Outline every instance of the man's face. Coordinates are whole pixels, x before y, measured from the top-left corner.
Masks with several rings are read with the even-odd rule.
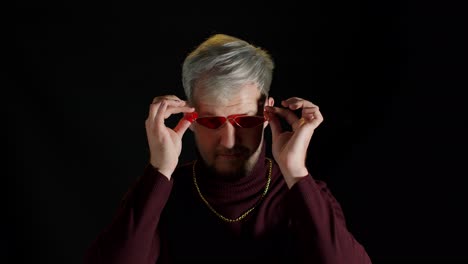
[[[210,129],[196,122],[192,123],[192,129],[194,133],[197,146],[201,156],[209,168],[213,170],[217,173],[225,177],[232,177],[241,176],[251,171],[257,160],[261,150],[261,145],[263,141],[263,131],[267,124],[266,122],[252,128],[240,128],[227,121],[220,127],[216,129]],[[221,116],[225,117],[238,114],[263,116],[263,110],[264,102],[260,100],[261,96],[255,84],[249,84],[241,87],[238,93],[228,99],[214,99],[203,94],[203,89],[197,89],[194,95],[194,104],[198,117]]]

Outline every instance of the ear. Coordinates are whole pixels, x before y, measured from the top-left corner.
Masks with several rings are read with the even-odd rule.
[[[274,101],[273,97],[268,97],[266,104],[268,106],[273,106],[274,105]]]
[[[274,99],[273,97],[269,97],[266,99],[265,106],[274,106]],[[265,122],[263,126],[264,128],[264,129],[268,126],[268,122],[269,121]]]

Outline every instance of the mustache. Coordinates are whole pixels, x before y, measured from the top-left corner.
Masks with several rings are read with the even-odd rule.
[[[241,146],[236,146],[230,149],[224,149],[226,148],[221,149],[217,149],[216,152],[217,155],[236,155],[248,153],[248,148]]]

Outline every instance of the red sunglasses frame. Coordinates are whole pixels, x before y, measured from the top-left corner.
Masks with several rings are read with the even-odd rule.
[[[221,124],[220,126],[214,128],[208,127],[205,125],[201,123],[197,122],[199,124],[207,128],[212,129],[217,129],[223,126],[228,121],[234,126],[241,128],[253,128],[258,126],[262,124],[266,121],[268,120],[267,116],[263,114],[263,122],[251,127],[242,127],[236,120],[237,118],[242,117],[262,117],[260,116],[251,116],[244,114],[234,114],[226,117],[222,116],[212,116],[202,117],[199,119],[205,118],[216,118],[219,120],[224,120]],[[184,119],[192,123],[198,120],[199,118],[197,112],[192,112],[188,113],[184,113]]]

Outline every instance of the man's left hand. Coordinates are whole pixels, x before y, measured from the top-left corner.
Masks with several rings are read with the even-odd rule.
[[[323,120],[323,118],[318,106],[304,99],[296,97],[293,97],[281,102],[282,107],[265,106],[265,110],[268,117],[272,133],[272,149],[273,155],[281,170],[289,187],[290,188],[303,177],[308,175],[308,171],[305,163],[308,147],[313,134],[315,130]],[[281,126],[279,118],[285,119],[287,123],[291,126],[291,130],[284,130]],[[302,108],[300,118],[293,112]]]

